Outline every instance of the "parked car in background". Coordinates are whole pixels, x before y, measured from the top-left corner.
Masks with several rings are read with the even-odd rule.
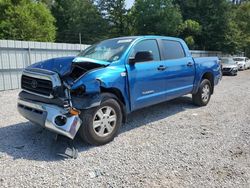
[[[245,70],[250,68],[250,62],[249,58],[245,57],[236,57],[232,59],[236,62],[237,66],[238,64],[238,69],[241,70]]]
[[[234,58],[221,58],[220,61],[221,59],[222,71],[223,75],[237,75],[238,71],[238,67],[236,63],[233,59]]]

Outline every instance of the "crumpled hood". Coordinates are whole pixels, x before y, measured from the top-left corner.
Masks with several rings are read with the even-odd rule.
[[[83,62],[87,62],[99,64],[104,65],[106,66],[110,64],[110,62],[98,60],[93,59],[89,58],[81,57],[77,57],[73,60],[73,64],[75,62],[76,63]]]
[[[94,63],[104,65],[109,65],[109,62],[101,61],[88,58],[87,58],[71,56],[69,57],[64,57],[54,58],[50,59],[35,63],[27,67],[27,69],[34,68],[44,69],[56,72],[57,73],[61,76],[63,76],[69,73],[70,73],[71,69],[72,63],[85,63],[83,62]]]
[[[27,68],[27,69],[31,68],[35,68],[44,69],[56,72],[61,76],[66,74],[70,72],[71,68],[71,66],[72,62],[75,57],[71,56],[72,57],[66,57],[54,58],[46,60],[39,62],[33,64],[28,67]]]

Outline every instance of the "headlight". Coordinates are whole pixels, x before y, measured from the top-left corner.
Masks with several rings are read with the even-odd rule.
[[[76,96],[80,96],[84,95],[85,91],[85,87],[83,86],[78,87],[77,89],[71,90],[71,94]]]

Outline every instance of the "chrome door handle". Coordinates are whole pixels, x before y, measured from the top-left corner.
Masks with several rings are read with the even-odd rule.
[[[163,65],[161,65],[157,68],[159,71],[163,71],[167,69],[167,67]]]
[[[193,65],[193,63],[192,62],[188,62],[187,65],[188,67],[192,67]]]

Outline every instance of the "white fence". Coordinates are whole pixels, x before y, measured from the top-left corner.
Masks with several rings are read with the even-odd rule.
[[[191,50],[191,53],[193,57],[208,57],[215,56],[219,57],[223,56],[222,52],[218,51],[205,51]]]
[[[16,89],[20,88],[20,78],[22,70],[27,66],[33,63],[43,60],[56,57],[69,56],[74,56],[78,54],[81,50],[85,49],[88,45],[71,44],[59,43],[37,42],[22,41],[4,40],[0,40],[0,91],[12,89]]]
[[[78,54],[82,50],[88,47],[88,45],[58,43],[39,42],[23,41],[4,40],[0,40],[0,91],[20,88],[20,79],[22,70],[29,65],[36,62],[47,59],[56,57],[69,56],[74,56]],[[194,57],[215,56],[222,56],[221,52],[215,51],[214,52],[210,51],[190,51]]]

